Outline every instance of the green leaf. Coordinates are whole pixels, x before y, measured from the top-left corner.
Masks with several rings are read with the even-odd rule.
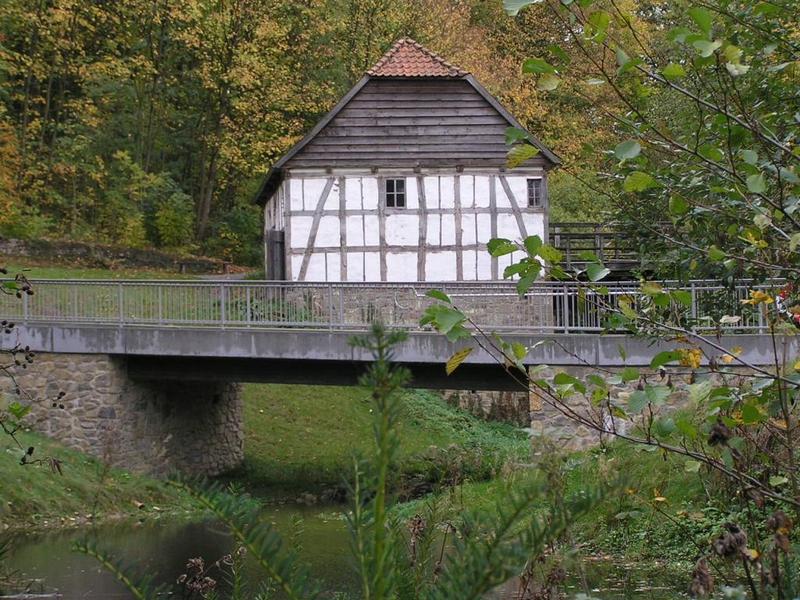
[[[674,290],[669,292],[671,297],[679,303],[687,307],[691,307],[692,303],[692,295],[690,291],[684,290]]]
[[[507,127],[505,131],[505,141],[507,145],[511,145],[518,142],[525,141],[530,141],[531,136],[528,132],[522,129],[514,127]]]
[[[519,250],[519,246],[510,240],[502,238],[492,238],[487,244],[487,249],[492,257],[500,257],[514,252]]]
[[[706,58],[711,56],[722,44],[720,41],[696,40],[692,44],[698,52],[699,56]]]
[[[528,349],[521,343],[516,342],[511,344],[513,354],[516,360],[520,361],[526,357],[528,353]]]
[[[686,76],[686,72],[683,66],[679,64],[675,63],[670,63],[661,71],[664,78],[668,80],[676,80],[682,78]]]
[[[602,41],[606,39],[606,34],[612,17],[606,11],[599,10],[592,13],[588,18],[588,22],[591,26],[590,31],[592,39],[596,41]]]
[[[711,393],[714,383],[710,380],[704,380],[694,384],[690,384],[688,388],[689,390],[689,399],[694,404],[699,404],[705,401]]]
[[[686,460],[684,470],[688,473],[698,473],[701,467],[701,463],[699,461],[691,460]]]
[[[746,403],[741,405],[741,412],[742,422],[745,424],[752,424],[761,422],[765,419],[765,415],[761,412],[757,406],[749,403]]]
[[[620,160],[628,160],[637,157],[641,151],[641,145],[635,140],[629,140],[616,145],[614,152],[615,156]]]
[[[678,216],[683,215],[689,212],[690,208],[689,204],[682,196],[676,195],[672,195],[669,200],[669,210],[671,214]]]
[[[542,242],[541,238],[537,235],[532,235],[534,236],[529,236],[524,240],[523,244],[526,250],[531,257],[537,256],[539,251],[542,246]]]
[[[452,302],[448,295],[443,292],[439,290],[434,289],[430,290],[426,293],[426,296],[435,299],[440,300],[449,304],[452,304]]]
[[[566,373],[562,372],[557,374],[556,374],[553,380],[554,384],[558,386],[568,386],[573,388],[580,393],[586,393],[585,385],[578,379]]]
[[[590,281],[595,282],[601,280],[607,276],[612,272],[607,268],[603,265],[598,263],[592,263],[587,266],[586,271],[588,277]]]
[[[504,0],[503,5],[506,12],[511,16],[516,16],[521,9],[531,4],[537,3],[539,0]]]
[[[719,162],[723,161],[725,157],[724,153],[720,149],[713,145],[709,144],[702,144],[698,149],[698,153],[705,158],[711,161],[715,162]]]
[[[463,324],[466,320],[465,315],[456,309],[440,304],[434,304],[427,307],[420,324],[432,323],[439,332],[446,334],[454,328]]]
[[[656,186],[657,182],[649,174],[639,171],[635,171],[627,176],[623,184],[623,190],[627,192],[641,192]]]
[[[445,366],[446,374],[449,376],[460,366],[473,351],[473,347],[466,347],[454,353],[448,360]]]
[[[747,190],[754,194],[763,194],[766,190],[766,183],[763,175],[759,173],[759,174],[750,175],[746,180]]]
[[[556,264],[562,261],[563,256],[562,252],[555,248],[549,245],[541,245],[543,246],[539,249],[538,256],[544,260],[549,264]]]
[[[649,402],[648,398],[644,391],[640,390],[635,390],[630,396],[628,400],[628,407],[630,411],[635,414],[641,413],[647,406]]]
[[[787,484],[789,481],[788,477],[779,475],[772,475],[769,479],[769,484],[774,487],[778,487]]]
[[[639,378],[640,374],[639,370],[637,368],[628,366],[624,368],[621,374],[620,373],[621,381],[624,383],[636,380]]]
[[[530,58],[524,61],[522,68],[523,73],[540,74],[552,74],[556,73],[556,69],[545,60],[538,58]]]
[[[681,354],[677,351],[662,351],[653,358],[650,363],[650,368],[655,370],[669,363],[677,361],[681,359]]]
[[[29,414],[32,408],[30,405],[23,405],[17,401],[13,401],[8,405],[7,410],[15,419],[19,421]]]
[[[559,46],[555,44],[548,46],[548,51],[556,57],[560,61],[565,64],[569,64],[571,61],[570,55]]]
[[[751,165],[756,165],[758,162],[758,154],[754,150],[744,149],[739,151],[740,157],[747,163]]]
[[[692,19],[706,36],[710,36],[712,25],[713,23],[711,14],[706,9],[696,6],[689,9],[688,12]]]
[[[795,251],[800,243],[800,232],[797,232],[792,235],[790,239],[789,246],[791,251]]]
[[[559,86],[561,81],[559,77],[551,73],[545,73],[539,77],[537,81],[536,88],[541,91],[550,91],[554,90]]]
[[[649,385],[644,389],[650,403],[656,406],[660,406],[668,399],[672,392],[670,388],[666,386],[661,386]]]
[[[535,273],[530,273],[520,278],[516,285],[517,293],[521,296],[525,294],[531,287],[538,277],[538,271]]]
[[[627,54],[623,49],[618,47],[615,51],[616,61],[619,68],[622,69],[631,61],[630,57]]]
[[[725,252],[724,252],[715,245],[711,245],[713,246],[709,246],[707,250],[709,259],[715,262],[718,262],[724,260],[726,256]]]
[[[537,156],[541,150],[530,144],[522,143],[512,147],[507,154],[507,166],[511,169],[516,168],[526,161]]]

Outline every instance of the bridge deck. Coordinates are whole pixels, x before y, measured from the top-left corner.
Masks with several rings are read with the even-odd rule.
[[[531,348],[526,365],[647,366],[656,353],[676,345],[604,331],[605,320],[623,296],[633,303],[641,302],[638,282],[616,283],[598,293],[581,291],[573,283],[537,283],[525,297],[517,296],[513,283],[371,284],[300,284],[281,282],[52,281],[34,281],[35,295],[18,300],[12,296],[0,296],[0,317],[15,322],[14,333],[3,337],[3,347],[26,346],[39,352],[125,355],[130,375],[139,378],[337,384],[353,384],[372,357],[348,344],[353,332],[365,331],[374,318],[410,331],[409,341],[397,349],[396,360],[410,367],[418,387],[462,389],[519,389],[493,356],[479,347],[453,376],[446,377],[442,363],[458,348],[439,333],[419,325],[419,317],[433,300],[424,294],[430,288],[442,289],[486,330],[501,332],[506,340]],[[767,322],[761,312],[740,302],[749,295],[746,284],[729,290],[703,281],[684,286],[692,303],[673,307],[693,327],[715,333],[715,344],[724,349],[743,348],[742,358],[752,364],[771,365],[774,360]],[[781,336],[778,343],[786,357],[795,357],[800,349],[799,336]],[[738,322],[718,325],[722,315],[739,316]],[[723,351],[707,345],[710,357]]]

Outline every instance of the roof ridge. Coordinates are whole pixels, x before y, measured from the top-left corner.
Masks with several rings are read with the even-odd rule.
[[[378,61],[372,68],[367,71],[367,75],[375,77],[387,76],[406,77],[462,77],[468,75],[468,72],[454,65],[410,37],[404,37],[397,40],[392,46]],[[399,57],[396,65],[391,64],[393,60],[401,51],[410,46],[432,61],[435,65],[421,65],[411,57]]]

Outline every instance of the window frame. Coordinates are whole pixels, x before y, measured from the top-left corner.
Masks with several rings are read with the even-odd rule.
[[[407,182],[405,177],[385,177],[382,186],[383,198],[383,207],[387,209],[407,209]],[[398,189],[398,183],[400,183],[402,189]],[[392,189],[390,191],[390,184]]]
[[[544,177],[530,177],[526,179],[526,204],[528,209],[540,211],[546,210],[547,204],[547,198],[546,187]]]

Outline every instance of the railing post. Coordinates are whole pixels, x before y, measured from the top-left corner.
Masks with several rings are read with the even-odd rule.
[[[220,286],[220,322],[222,327],[224,328],[226,323],[226,289],[225,284],[221,283]]]
[[[569,315],[568,304],[567,289],[566,284],[562,283],[562,311],[563,329],[565,334],[569,333]]]
[[[692,331],[696,330],[698,314],[697,299],[697,295],[696,286],[693,280],[690,285],[691,309],[691,314],[693,322],[692,325]]]
[[[158,299],[158,323],[163,325],[163,289],[161,284],[159,284],[157,289],[158,291],[157,297]]]
[[[328,322],[329,330],[332,331],[333,329],[333,315],[334,311],[333,304],[333,288],[331,284],[328,284]]]
[[[246,311],[247,313],[246,318],[247,326],[249,327],[251,323],[251,289],[248,285],[245,289],[246,291]]]
[[[124,303],[123,286],[121,282],[117,283],[118,293],[118,317],[119,325],[122,326],[124,322]]]
[[[23,323],[27,323],[28,321],[29,308],[28,307],[28,301],[29,297],[27,293],[23,293]]]

